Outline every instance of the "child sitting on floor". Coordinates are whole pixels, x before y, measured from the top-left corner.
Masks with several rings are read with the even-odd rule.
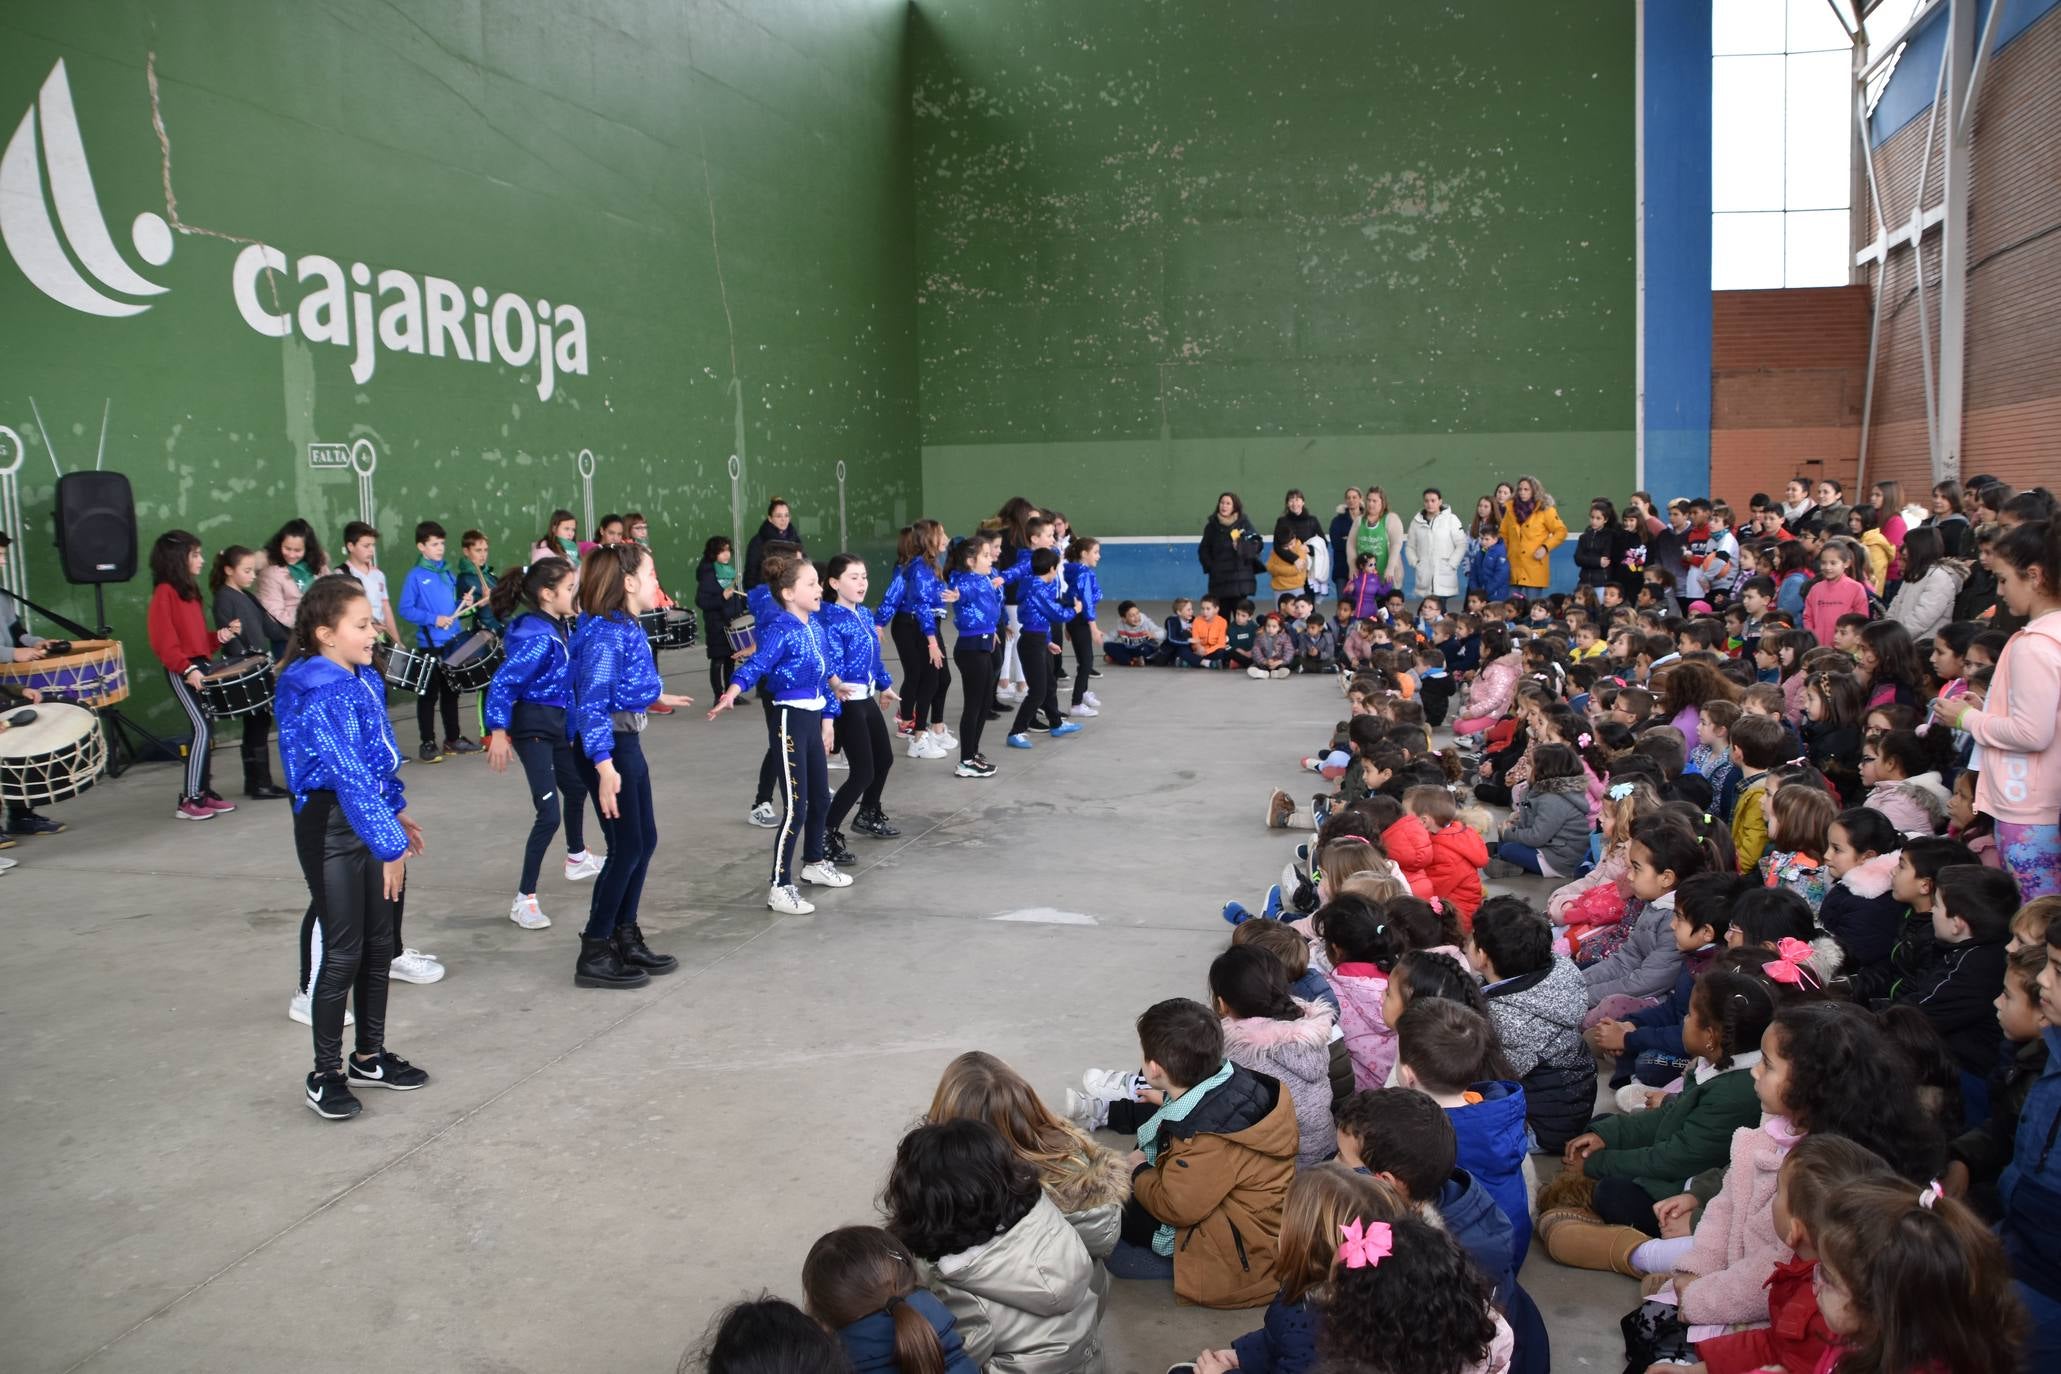
[[[1425,998],[1414,1001],[1401,1018],[1396,1034],[1400,1085],[1421,1090],[1446,1110],[1456,1132],[1459,1160],[1495,1198],[1513,1225],[1513,1263],[1521,1270],[1532,1232],[1523,1165],[1529,1151],[1523,1087],[1513,1079],[1488,1018],[1467,1007],[1446,999]]]
[[[1332,1150],[1330,1055],[1335,1012],[1325,1001],[1300,1001],[1290,994],[1283,964],[1264,949],[1235,945],[1214,959],[1209,972],[1209,989],[1222,1022],[1226,1056],[1235,1065],[1279,1080],[1291,1097],[1300,1135],[1296,1164],[1307,1169],[1328,1157]]]
[[[1528,1122],[1541,1150],[1552,1151],[1580,1132],[1594,1111],[1596,1063],[1579,1030],[1587,1008],[1585,980],[1570,959],[1553,952],[1551,927],[1519,897],[1502,896],[1489,899],[1475,913],[1469,950],[1472,966],[1487,982],[1482,991],[1506,1055],[1525,1089]]]

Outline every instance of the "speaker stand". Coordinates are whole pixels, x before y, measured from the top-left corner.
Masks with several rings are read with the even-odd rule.
[[[110,706],[97,708],[98,717],[109,727],[107,775],[118,779],[135,763],[157,760],[181,763],[181,757],[176,743],[159,736],[117,708]],[[104,585],[94,584],[97,630],[93,638],[112,639],[114,634],[105,617]]]

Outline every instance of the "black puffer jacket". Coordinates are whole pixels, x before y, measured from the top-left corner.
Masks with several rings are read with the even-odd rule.
[[[1619,575],[1630,536],[1620,527],[1607,527],[1603,529],[1585,529],[1578,538],[1573,560],[1579,569],[1579,580],[1581,584],[1599,588]]]
[[[1300,516],[1284,511],[1277,519],[1273,534],[1273,547],[1277,550],[1285,549],[1289,540],[1301,540],[1307,550],[1317,540],[1323,536],[1323,528],[1317,518],[1306,509]]]
[[[1198,560],[1208,580],[1208,591],[1228,617],[1231,598],[1251,598],[1255,590],[1262,542],[1248,518],[1241,515],[1233,526],[1227,526],[1213,515],[1204,528],[1198,548]]]
[[[768,521],[763,521],[758,531],[748,543],[742,573],[742,588],[747,591],[763,582],[762,567],[765,544],[769,542],[789,542],[802,547],[805,540],[792,523],[784,533]]]

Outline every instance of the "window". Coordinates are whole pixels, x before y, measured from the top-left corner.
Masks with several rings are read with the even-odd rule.
[[[1852,148],[1850,100],[1853,46],[1826,0],[1722,0],[1713,7],[1712,283],[1715,290],[1844,285],[1849,281]]]

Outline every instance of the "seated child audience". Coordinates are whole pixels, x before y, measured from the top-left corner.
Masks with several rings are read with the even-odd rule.
[[[1624,943],[1609,956],[1583,970],[1592,1008],[1591,1024],[1651,1004],[1673,987],[1683,956],[1671,931],[1677,889],[1684,880],[1713,868],[1711,844],[1687,823],[1665,809],[1634,827],[1628,858],[1628,882],[1639,909],[1625,918],[1630,928]]]
[[[2017,886],[2010,874],[1973,863],[1940,868],[1934,880],[1935,893],[1930,916],[1934,941],[1909,978],[1891,992],[1891,1003],[1918,1007],[1938,1031],[1964,1077],[1964,1090],[1978,1089],[1996,1061],[2001,1035],[1994,1008],[2003,988],[2011,921],[2020,901]]]
[[[1597,1021],[1588,1032],[1588,1042],[1601,1052],[1618,1056],[1610,1085],[1621,1088],[1635,1078],[1651,1087],[1661,1087],[1686,1073],[1699,1052],[1685,1046],[1683,1030],[1697,981],[1723,951],[1735,902],[1751,891],[1750,881],[1733,874],[1705,872],[1685,881],[1678,889],[1669,932],[1681,957],[1680,970],[1668,997],[1620,1017]]]
[[[1458,807],[1450,789],[1442,785],[1425,784],[1409,787],[1402,798],[1406,808],[1420,823],[1431,839],[1432,855],[1429,873],[1434,895],[1458,909],[1464,927],[1483,900],[1481,872],[1488,862],[1487,846],[1479,832],[1459,819]]]
[[[1333,1149],[1329,1047],[1335,1022],[1333,1009],[1325,1001],[1303,1001],[1291,996],[1282,962],[1263,949],[1234,945],[1211,963],[1208,984],[1222,1023],[1226,1057],[1237,1066],[1277,1080],[1290,1096],[1300,1133],[1297,1167],[1311,1167],[1329,1157]]]
[[[850,1226],[827,1233],[814,1242],[803,1264],[802,1284],[810,1315],[837,1335],[855,1373],[892,1374],[910,1370],[932,1370],[944,1374],[978,1374],[979,1367],[967,1354],[952,1312],[923,1285],[902,1243],[877,1226]]]
[[[1469,949],[1473,969],[1486,981],[1483,993],[1509,1063],[1524,1088],[1527,1120],[1539,1149],[1551,1152],[1582,1131],[1594,1108],[1596,1065],[1580,1031],[1587,1008],[1586,986],[1579,969],[1566,956],[1553,953],[1551,927],[1519,898],[1504,896],[1489,899],[1475,913]]]
[[[1904,838],[1882,812],[1868,809],[1852,809],[1839,813],[1829,828],[1824,867],[1834,881],[1825,891],[1816,914],[1825,932],[1839,943],[1844,965],[1851,967],[1873,963],[1885,957],[1894,940],[1903,908],[1891,892]]]
[[[1512,1079],[1489,1019],[1459,1003],[1435,997],[1413,1001],[1396,1029],[1400,1085],[1422,1091],[1445,1109],[1457,1135],[1459,1163],[1481,1182],[1509,1218],[1513,1228],[1513,1263],[1521,1270],[1532,1232],[1523,1164],[1529,1151],[1523,1087]]]
[[[1586,865],[1589,847],[1590,819],[1586,798],[1587,782],[1578,753],[1563,743],[1541,743],[1532,755],[1530,778],[1513,815],[1504,823],[1496,852],[1486,872],[1494,878],[1529,873],[1555,877],[1577,877]]]

